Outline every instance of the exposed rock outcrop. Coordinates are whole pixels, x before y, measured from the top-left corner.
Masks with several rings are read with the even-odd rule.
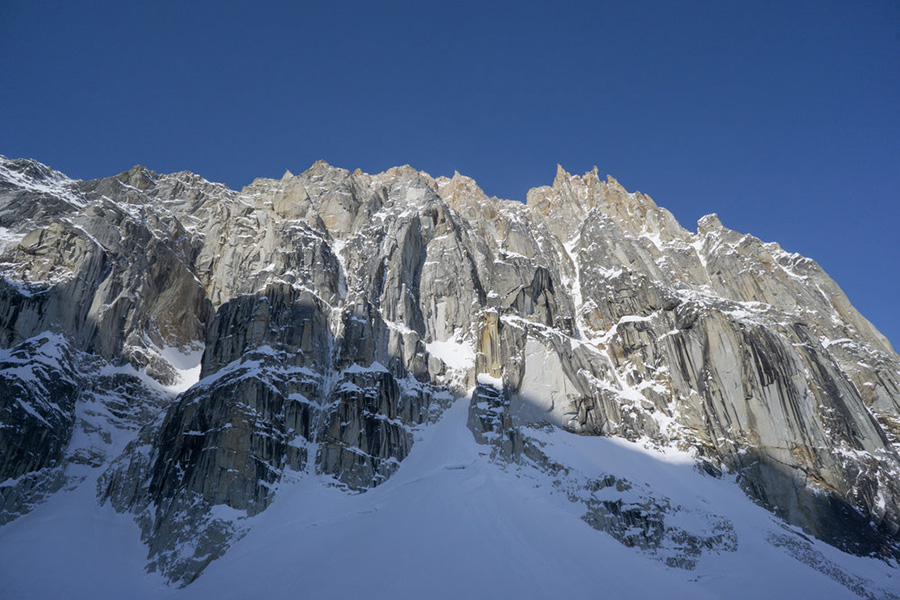
[[[710,473],[734,472],[750,497],[809,533],[853,553],[900,558],[900,359],[815,262],[727,228],[712,214],[692,234],[649,198],[593,171],[579,178],[559,168],[553,184],[530,191],[526,204],[488,198],[469,177],[434,178],[406,166],[373,176],[317,163],[303,174],[257,180],[238,193],[189,173],[157,174],[141,167],[99,181],[75,182],[34,161],[0,159],[0,494],[2,518],[11,519],[69,480],[68,463],[102,470],[99,498],[137,516],[153,564],[173,580],[187,584],[246,530],[247,518],[270,506],[283,479],[318,473],[355,492],[380,484],[396,471],[413,446],[415,429],[471,389],[469,426],[495,460],[569,472],[542,459],[530,429],[550,426],[585,435],[605,435],[690,451]],[[584,506],[584,520],[628,545],[644,549],[675,566],[689,568],[702,551],[727,551],[738,543],[732,528],[710,512],[700,532],[671,525],[682,508],[626,480],[578,482],[560,475],[560,487]],[[200,380],[177,396],[171,387],[182,376],[170,353],[203,346]],[[128,433],[130,444],[72,442],[80,423],[93,433],[107,427]],[[103,407],[103,418],[77,412],[92,403]]]

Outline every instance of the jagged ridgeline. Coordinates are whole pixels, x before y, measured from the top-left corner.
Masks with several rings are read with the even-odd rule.
[[[677,567],[690,568],[702,552],[732,552],[740,542],[729,522],[710,510],[699,531],[679,528],[672,516],[684,510],[634,483],[612,477],[587,482],[542,452],[542,435],[608,435],[691,452],[711,478],[733,473],[750,497],[808,533],[851,553],[897,558],[900,522],[900,357],[815,262],[724,227],[714,215],[702,219],[694,234],[651,200],[593,172],[578,177],[559,169],[552,186],[530,190],[526,204],[486,197],[471,178],[435,178],[406,166],[373,176],[317,163],[302,175],[257,180],[239,192],[187,172],[159,175],[140,167],[104,180],[74,181],[34,161],[1,159],[0,181],[0,524],[17,518],[63,486],[96,485],[98,501],[135,516],[150,552],[150,564],[176,583],[189,583],[246,530],[247,519],[270,506],[282,481],[316,476],[355,493],[379,485],[395,473],[413,446],[414,434],[456,400],[470,402],[469,427],[493,460],[552,473],[573,502],[584,502],[584,521]],[[798,538],[779,538],[782,546],[802,545]]]

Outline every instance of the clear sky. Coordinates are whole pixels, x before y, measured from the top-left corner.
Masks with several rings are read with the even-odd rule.
[[[725,225],[816,259],[832,275],[862,312],[900,348],[900,4],[895,0],[834,1],[584,2],[351,2],[55,1],[1,0],[0,5],[0,155],[34,158],[81,179],[110,175],[140,163],[162,173],[187,169],[237,188],[259,176],[280,177],[286,168],[299,173],[320,157],[337,166],[373,172],[407,163],[437,176],[457,170],[475,178],[488,194],[523,200],[528,188],[552,182],[557,162],[575,174],[597,166],[629,188],[649,194],[691,230],[699,216],[717,211]]]

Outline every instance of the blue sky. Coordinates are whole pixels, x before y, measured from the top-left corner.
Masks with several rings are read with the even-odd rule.
[[[528,188],[552,182],[557,162],[579,174],[596,165],[628,188],[648,193],[690,229],[701,215],[716,211],[727,226],[807,255],[822,264],[864,314],[900,348],[900,240],[900,3],[891,0],[790,2],[462,2],[41,2],[6,0],[0,4],[0,153],[12,157],[33,157],[79,179],[107,176],[141,163],[161,173],[187,169],[238,188],[258,176],[280,177],[286,168],[299,173],[320,157],[338,166],[373,172],[407,162],[436,176],[457,170],[475,178],[488,194],[523,200]]]

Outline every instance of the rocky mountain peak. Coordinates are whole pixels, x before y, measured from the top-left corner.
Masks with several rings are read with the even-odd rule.
[[[18,173],[33,181],[38,182],[50,179],[62,179],[64,176],[48,166],[33,159],[15,159],[11,160],[4,157],[0,156],[0,160],[4,161],[4,168],[8,169],[13,172]]]
[[[149,189],[154,183],[158,176],[156,173],[151,171],[145,167],[140,165],[135,166],[116,177],[123,183],[142,191]]]
[[[725,229],[717,214],[713,213],[700,218],[697,223],[698,229],[698,235],[704,235],[721,231]]]
[[[407,165],[373,175],[317,163],[299,175],[257,180],[238,192],[186,172],[162,176],[139,167],[113,177],[79,183],[21,161],[0,161],[0,488],[0,521],[16,520],[64,485],[96,484],[98,500],[135,517],[154,567],[179,584],[190,584],[277,500],[282,483],[317,478],[355,493],[389,482],[427,429],[454,403],[467,403],[467,426],[489,460],[542,480],[578,507],[586,524],[675,568],[692,569],[707,552],[736,552],[741,530],[710,507],[694,512],[612,472],[598,478],[551,457],[549,436],[613,436],[663,451],[685,452],[709,477],[732,477],[748,496],[788,523],[849,553],[900,558],[900,358],[815,262],[723,227],[715,214],[702,218],[694,235],[651,199],[593,171],[574,177],[559,166],[553,184],[530,190],[525,204],[488,197],[475,181],[458,173],[436,179]],[[809,540],[787,528],[780,543],[805,548]]]
[[[462,175],[456,170],[452,178],[439,177],[435,180],[437,192],[443,200],[456,210],[462,213],[468,213],[473,219],[482,210],[491,211],[498,200],[491,200],[472,178]]]
[[[572,176],[558,163],[555,177],[553,182],[552,187],[556,188],[560,188],[568,183]]]

